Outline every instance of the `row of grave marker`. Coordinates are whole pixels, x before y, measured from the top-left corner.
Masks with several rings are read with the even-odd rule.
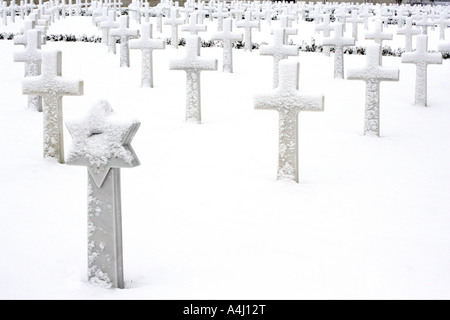
[[[111,106],[104,100],[91,109],[90,113],[83,121],[66,123],[73,138],[74,149],[70,151],[67,164],[86,165],[89,173],[88,186],[88,225],[89,229],[88,262],[88,277],[91,282],[101,284],[108,287],[124,287],[123,275],[120,196],[120,167],[134,167],[140,163],[130,144],[140,124],[136,121],[117,121],[112,119],[113,113]],[[279,153],[278,178],[298,181],[298,149],[297,140],[298,112],[303,111],[324,111],[324,95],[307,95],[298,91],[299,63],[286,60],[287,56],[296,54],[285,42],[285,29],[274,29],[274,42],[271,46],[261,47],[261,54],[274,55],[274,91],[268,94],[255,96],[255,108],[275,110],[279,112]],[[24,61],[29,64],[26,68],[27,79],[23,80],[23,93],[36,97],[43,97],[44,127],[44,155],[57,157],[60,162],[64,162],[64,153],[62,141],[62,96],[83,94],[83,82],[79,80],[67,80],[61,76],[61,51],[40,51],[41,31],[31,29],[26,32],[26,49],[30,54],[16,54],[15,59]],[[399,80],[399,69],[381,66],[381,44],[367,46],[367,62],[364,68],[348,71],[347,79],[357,79],[366,81],[366,101],[365,132],[379,134],[379,82],[387,80]],[[186,71],[187,85],[186,118],[200,122],[200,72],[204,70],[217,70],[217,60],[200,58],[200,36],[192,35],[187,38],[185,59],[172,59],[169,64],[169,69]],[[403,54],[402,61],[416,63],[421,70],[418,74],[418,83],[426,83],[426,64],[431,63],[439,63],[443,57],[426,52],[427,35],[419,35],[416,52]],[[130,47],[146,50],[142,61],[148,64],[151,60],[151,24],[143,24],[142,39],[130,43]],[[124,38],[130,36],[127,28],[128,16],[122,16],[121,25],[111,36],[122,36],[121,52],[127,51],[128,43]],[[121,54],[121,65],[129,67],[129,58]],[[338,24],[334,35],[338,38],[343,26]],[[35,74],[41,61],[41,76]],[[223,29],[227,30],[231,23],[226,22]],[[115,142],[106,148],[105,141]],[[149,75],[149,71],[143,69],[143,74]],[[339,46],[338,41],[329,45]],[[423,96],[424,92],[419,92],[419,97]]]

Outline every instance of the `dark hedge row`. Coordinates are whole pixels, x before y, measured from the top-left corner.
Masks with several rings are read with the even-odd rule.
[[[100,43],[102,39],[98,36],[90,36],[84,35],[80,36],[57,34],[51,34],[46,37],[48,41],[85,42]],[[300,51],[305,52],[322,52],[324,48],[320,45],[316,45],[314,39],[313,39],[312,43],[299,45],[295,44],[291,41],[289,44],[298,46]],[[404,50],[399,48],[397,50],[387,46],[384,46],[382,52],[382,56],[391,56],[400,57]],[[350,54],[365,55],[365,47],[359,46],[354,47],[347,47],[344,51],[345,54]],[[213,40],[206,41],[202,39],[201,45],[204,47],[222,47],[221,41]],[[0,33],[0,40],[7,38],[7,40],[12,40],[15,34],[11,33]],[[244,48],[244,41],[238,41],[233,43],[233,48],[240,49]],[[186,42],[186,38],[180,38],[178,45],[181,46],[185,46]],[[260,45],[263,45],[267,43],[253,43],[253,49],[258,50]],[[443,59],[450,59],[450,53],[443,53]],[[169,38],[165,40],[167,45],[171,45],[171,39]],[[330,52],[334,52],[334,50],[331,46]],[[120,43],[119,38],[116,43]]]

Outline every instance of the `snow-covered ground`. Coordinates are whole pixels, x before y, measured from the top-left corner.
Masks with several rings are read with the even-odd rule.
[[[253,95],[272,89],[272,58],[234,49],[234,74],[221,73],[221,48],[202,48],[202,56],[219,58],[219,72],[202,72],[202,125],[185,123],[185,72],[168,70],[168,60],[184,53],[184,48],[154,51],[154,89],[140,88],[140,51],[131,51],[131,68],[119,68],[119,55],[107,55],[107,48],[99,43],[50,42],[44,47],[63,50],[63,77],[84,79],[84,96],[63,98],[64,120],[79,118],[99,99],[107,99],[118,114],[139,119],[142,124],[132,144],[142,164],[135,169],[122,169],[122,194],[124,261],[126,289],[106,290],[87,283],[86,168],[62,165],[42,157],[42,114],[25,109],[28,97],[21,95],[24,64],[12,62],[13,51],[22,49],[5,40],[0,42],[0,89],[2,100],[0,110],[0,247],[0,298],[117,299],[199,299],[406,298],[450,298],[450,108],[450,60],[428,67],[428,108],[414,106],[415,65],[400,63],[399,57],[383,57],[383,65],[400,68],[400,81],[381,83],[381,138],[363,135],[365,82],[333,79],[333,58],[317,53],[304,53],[290,59],[300,61],[300,90],[319,91],[325,95],[325,112],[299,113],[299,151],[300,184],[276,181],[278,154],[278,124],[276,112],[253,110]],[[89,17],[72,17],[53,24],[48,33],[100,35]],[[292,38],[297,43],[321,37],[313,33],[313,23],[301,22],[299,36]],[[345,68],[365,65],[365,56],[345,55]],[[394,49],[402,46],[404,37],[394,35],[394,40],[384,42]],[[253,36],[256,42],[269,40],[268,27]],[[436,50],[438,32],[430,31],[430,50]],[[0,32],[19,30],[20,19],[16,24],[1,28]],[[70,148],[71,137],[65,130],[66,151]],[[165,34],[156,36],[169,37],[169,27],[164,26]],[[214,22],[205,38],[216,28]]]

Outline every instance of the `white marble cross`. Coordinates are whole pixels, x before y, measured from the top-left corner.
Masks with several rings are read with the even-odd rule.
[[[436,21],[435,21],[439,26],[440,27],[439,32],[439,39],[441,40],[445,40],[445,32],[446,28],[450,25],[450,20],[446,18],[447,14],[445,12],[441,12],[438,20]]]
[[[153,11],[150,9],[148,1],[144,3],[144,8],[141,8],[140,10],[144,17],[144,21],[145,23],[149,23],[150,21],[150,15]]]
[[[149,23],[143,23],[141,29],[141,38],[132,40],[129,42],[130,49],[137,49],[141,50],[142,54],[142,67],[141,86],[153,88],[153,64],[152,53],[154,49],[165,49],[165,44],[164,40],[152,39],[152,25]]]
[[[199,3],[197,9],[198,18],[198,22],[199,24],[203,24],[204,22],[204,17],[208,14],[208,10],[204,9],[204,3]]]
[[[425,34],[426,36],[428,29],[428,27],[430,27],[434,26],[434,23],[428,21],[428,15],[427,13],[423,13],[421,17],[421,20],[416,22],[416,25],[422,27],[422,34]]]
[[[137,167],[140,163],[133,149],[130,144],[140,125],[139,121],[118,119],[107,101],[100,101],[91,108],[88,115],[84,119],[65,123],[73,139],[73,146],[69,153],[67,163],[71,165],[87,166],[88,175],[88,281],[92,284],[106,288],[124,288],[121,201],[120,167]]]
[[[99,23],[99,28],[102,32],[102,39],[101,43],[105,45],[108,45],[108,52],[111,53],[116,53],[116,44],[115,37],[110,37],[109,33],[111,29],[117,28],[120,26],[119,22],[116,22],[116,14],[114,10],[109,10],[107,20]]]
[[[374,134],[380,137],[380,81],[398,81],[399,77],[399,68],[383,67],[380,64],[380,45],[376,44],[372,45],[368,45],[366,49],[366,66],[358,69],[351,69],[347,70],[347,79],[352,80],[362,80],[366,82],[365,118],[364,130],[364,134]]]
[[[278,28],[272,29],[273,35],[273,43],[270,45],[262,45],[259,49],[260,55],[269,55],[273,56],[273,88],[278,87],[279,79],[279,64],[281,60],[286,59],[290,56],[298,56],[299,52],[299,48],[296,46],[286,45],[284,40],[285,38],[285,33],[284,29]]]
[[[367,31],[368,27],[369,23],[368,24],[369,19],[368,18],[373,16],[373,14],[369,13],[369,7],[367,6],[365,6],[362,13],[358,14],[360,15],[358,16],[364,20],[364,27]]]
[[[223,23],[224,19],[229,17],[230,15],[228,11],[223,9],[223,3],[219,3],[217,7],[217,11],[212,14],[212,17],[217,18],[217,31],[223,31]]]
[[[330,37],[330,31],[334,30],[334,28],[331,24],[330,26],[330,18],[329,14],[327,14],[323,16],[323,23],[319,24],[315,26],[315,31],[322,31],[323,33],[323,37],[326,38]],[[323,52],[325,56],[329,56],[330,54],[330,47],[328,46],[324,46],[323,48]]]
[[[41,76],[25,78],[22,82],[22,92],[26,95],[40,95],[43,99],[44,137],[44,157],[56,158],[60,163],[64,163],[64,148],[62,118],[63,120],[62,103],[62,97],[70,95],[83,95],[83,81],[79,80],[70,80],[62,77],[62,54],[60,50],[42,51],[42,55]]]
[[[233,18],[228,18],[224,20],[223,32],[212,33],[211,38],[213,40],[221,40],[223,45],[223,72],[233,73],[232,46],[232,41],[242,41],[243,35],[240,33],[233,33],[232,28]]]
[[[278,171],[277,178],[291,180],[298,182],[298,115],[300,111],[324,111],[324,96],[307,94],[298,91],[299,63],[285,60],[280,62],[280,83],[277,89],[270,93],[262,94],[255,96],[254,101],[254,107],[258,110],[274,110],[278,112],[279,116],[279,152]]]
[[[288,15],[281,15],[279,16],[280,22],[280,26],[283,30],[284,28],[285,34],[284,43],[289,43],[288,38],[291,35],[297,35],[298,31],[298,29],[290,26],[289,25]]]
[[[120,67],[130,67],[129,46],[129,37],[139,37],[139,31],[135,29],[129,29],[129,16],[125,15],[120,17],[120,25],[118,28],[110,29],[109,33],[110,37],[114,40],[116,36],[120,38]]]
[[[427,70],[428,64],[442,64],[442,55],[439,53],[431,53],[427,51],[428,43],[428,36],[424,35],[417,35],[417,46],[416,51],[412,52],[406,52],[402,54],[401,59],[402,63],[411,63],[416,64],[416,72],[415,95],[415,105],[427,106]]]
[[[383,32],[383,24],[381,20],[376,20],[374,30],[365,33],[365,38],[367,39],[374,40],[377,45],[378,43],[382,49],[382,44],[383,40],[392,40],[393,38],[393,34],[388,32]]]
[[[30,30],[35,29],[35,21],[33,20],[27,20],[24,22],[23,33],[22,35],[15,35],[13,41],[15,46],[16,45],[22,45],[26,46],[27,44],[27,32]]]
[[[171,47],[174,48],[178,48],[178,26],[182,24],[184,24],[184,20],[182,19],[177,18],[177,9],[175,8],[171,8],[170,13],[170,17],[166,19],[165,18],[164,24],[166,25],[170,25],[171,27]]]
[[[421,33],[419,29],[412,26],[412,18],[408,17],[406,19],[405,26],[402,28],[398,28],[397,30],[397,34],[406,36],[405,37],[405,52],[409,52],[412,51],[412,39],[413,35],[417,35]]]
[[[358,24],[364,23],[364,19],[358,17],[358,10],[354,9],[351,12],[351,18],[348,18],[347,21],[348,22],[352,23],[352,36],[355,40],[356,42],[358,39]]]
[[[41,32],[37,30],[27,30],[26,40],[27,38],[27,45],[23,51],[14,52],[14,61],[19,62],[25,62],[25,77],[31,77],[38,76],[41,71],[41,63],[42,59],[41,48]],[[42,100],[40,96],[36,95],[28,95],[28,108],[41,112],[42,112]]]
[[[197,12],[192,12],[190,15],[189,19],[189,23],[185,25],[181,25],[181,31],[186,31],[190,33],[192,35],[196,35],[200,32],[204,32],[207,31],[207,25],[197,24],[197,16],[198,16]]]
[[[348,37],[343,37],[343,27],[341,23],[337,23],[334,28],[334,37],[326,38],[323,39],[323,46],[334,46],[334,78],[339,78],[344,79],[344,63],[343,50],[344,46],[349,46],[355,44],[355,39]]]
[[[236,27],[239,28],[243,28],[244,30],[244,40],[245,44],[244,47],[244,51],[252,51],[252,45],[253,47],[252,38],[252,29],[255,28],[260,28],[260,23],[256,21],[252,21],[251,12],[252,11],[246,11],[245,14],[245,20],[236,22]]]
[[[186,72],[186,121],[196,121],[197,123],[201,123],[201,106],[200,83],[200,72],[207,70],[217,70],[217,59],[200,58],[200,53],[201,41],[199,36],[189,36],[186,40],[186,56],[182,59],[174,59],[169,61],[169,70],[182,70]]]

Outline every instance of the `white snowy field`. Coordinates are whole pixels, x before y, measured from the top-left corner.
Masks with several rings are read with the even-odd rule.
[[[168,59],[184,54],[184,48],[154,51],[154,89],[140,88],[140,51],[131,51],[131,68],[119,68],[119,55],[107,55],[107,48],[99,43],[50,42],[44,47],[63,50],[63,77],[84,79],[84,96],[63,98],[64,120],[79,118],[99,99],[107,99],[118,114],[139,119],[142,124],[132,143],[142,166],[122,170],[122,200],[125,289],[108,290],[92,286],[87,281],[87,168],[59,164],[42,156],[42,114],[26,109],[27,97],[21,94],[24,65],[13,61],[13,51],[23,49],[6,40],[0,42],[0,137],[0,255],[0,299],[431,299],[450,299],[450,94],[450,60],[428,67],[428,108],[414,106],[415,65],[400,63],[399,57],[383,57],[383,65],[400,68],[400,81],[381,83],[381,138],[363,135],[365,82],[333,79],[333,58],[317,53],[303,53],[290,59],[300,61],[300,90],[322,92],[325,96],[325,112],[301,112],[299,118],[299,151],[300,184],[276,181],[278,154],[278,122],[276,112],[253,110],[253,94],[270,91],[272,84],[272,58],[234,49],[234,74],[221,73],[222,48],[202,48],[201,56],[219,59],[219,72],[202,72],[202,125],[185,123],[185,72],[168,70]],[[73,17],[53,24],[48,33],[99,34],[89,17]],[[312,38],[313,23],[302,22],[300,34],[293,42]],[[345,55],[345,68],[365,65],[365,56]],[[430,33],[430,49],[435,50],[438,29]],[[390,45],[396,50],[403,42],[403,37],[395,36]],[[270,40],[266,27],[253,40]],[[66,153],[70,147],[71,137],[65,130]],[[19,30],[20,21],[1,30]]]

